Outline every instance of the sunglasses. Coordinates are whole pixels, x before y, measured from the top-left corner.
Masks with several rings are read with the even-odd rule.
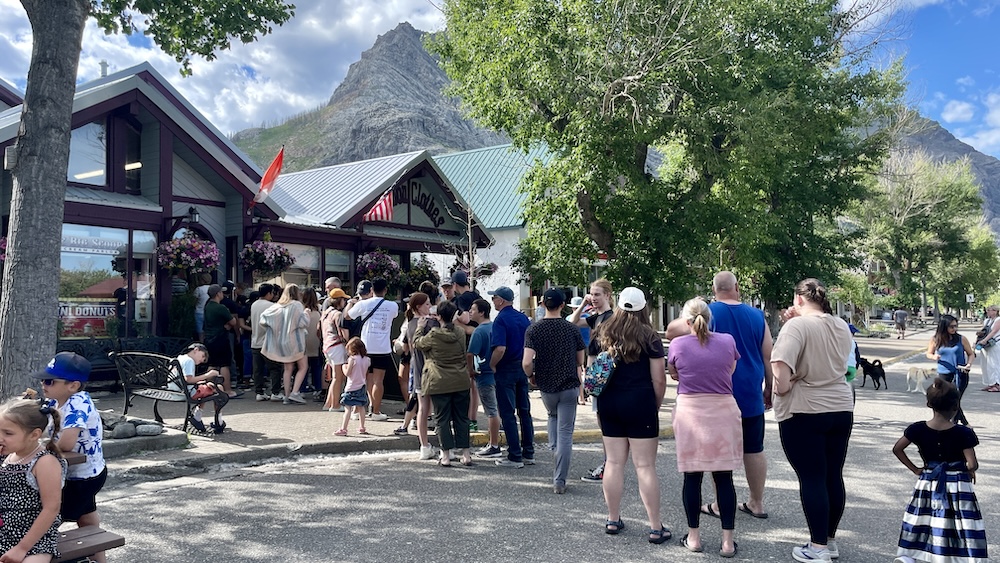
[[[51,379],[45,379],[41,380],[41,383],[45,386],[51,386],[55,384],[56,382],[61,381],[67,381],[65,380],[59,379],[55,379],[49,378]]]
[[[959,327],[956,325],[948,325],[948,328],[951,329],[956,329]]]

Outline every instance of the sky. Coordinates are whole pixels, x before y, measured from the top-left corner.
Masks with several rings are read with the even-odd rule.
[[[91,19],[85,33],[78,77],[80,83],[100,77],[100,60],[109,61],[111,73],[148,60],[198,109],[225,134],[264,124],[272,125],[294,115],[326,104],[350,66],[377,38],[406,20],[419,30],[438,31],[445,27],[438,0],[296,0],[296,17],[267,36],[250,45],[234,44],[231,50],[220,52],[215,61],[192,60],[193,77],[181,78],[178,64],[143,36],[105,35]],[[1000,158],[1000,9],[1000,0],[876,0],[896,3],[892,34],[884,44],[887,53],[903,58],[909,84],[907,102],[980,151]],[[30,60],[32,32],[19,0],[0,0],[0,76],[23,92]]]

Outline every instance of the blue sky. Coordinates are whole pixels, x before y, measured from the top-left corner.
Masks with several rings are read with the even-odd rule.
[[[296,17],[267,37],[248,46],[236,45],[212,62],[193,61],[194,77],[180,78],[176,61],[160,52],[144,37],[107,36],[91,22],[85,34],[78,79],[89,80],[99,77],[101,59],[109,61],[112,72],[146,61],[154,65],[203,113],[223,132],[233,132],[265,123],[271,124],[326,103],[350,66],[377,38],[405,20],[425,32],[443,29],[443,16],[431,0],[296,0]],[[892,4],[897,10],[891,36],[884,46],[897,56],[904,56],[910,85],[906,100],[928,117],[937,121],[961,139],[983,152],[1000,158],[1000,0],[840,0],[846,2],[868,1]],[[0,77],[23,90],[30,57],[31,31],[19,0],[0,0]]]

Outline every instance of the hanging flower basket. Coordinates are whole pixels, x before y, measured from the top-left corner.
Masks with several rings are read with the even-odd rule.
[[[397,261],[384,251],[380,249],[360,255],[357,260],[356,274],[359,280],[373,280],[377,278],[382,278],[386,280],[390,288],[397,289],[401,286],[403,279],[402,271]]]
[[[270,232],[266,230],[261,240],[254,241],[245,245],[239,255],[240,262],[243,269],[251,273],[255,279],[267,279],[275,277],[289,269],[295,262],[295,258],[285,246],[272,242]]]
[[[192,235],[188,234],[180,238],[168,240],[159,244],[156,249],[158,266],[172,270],[185,270],[191,273],[209,272],[217,268],[220,262],[220,256],[218,248],[215,243],[203,240]]]

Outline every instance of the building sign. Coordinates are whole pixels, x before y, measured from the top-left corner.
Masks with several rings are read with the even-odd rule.
[[[412,178],[404,183],[396,185],[393,190],[393,206],[409,204],[411,210],[417,210],[425,216],[432,228],[439,229],[447,222],[456,222],[449,216],[448,207],[440,200],[441,188],[427,178]],[[418,225],[420,223],[410,216],[410,224]]]
[[[114,323],[116,319],[117,301],[113,300],[96,300],[94,301],[60,301],[59,310],[60,337],[105,337],[109,335],[109,321]]]
[[[92,254],[119,255],[125,256],[127,250],[127,246],[123,244],[121,240],[105,238],[65,235],[62,238],[61,247],[62,252],[72,252]]]

